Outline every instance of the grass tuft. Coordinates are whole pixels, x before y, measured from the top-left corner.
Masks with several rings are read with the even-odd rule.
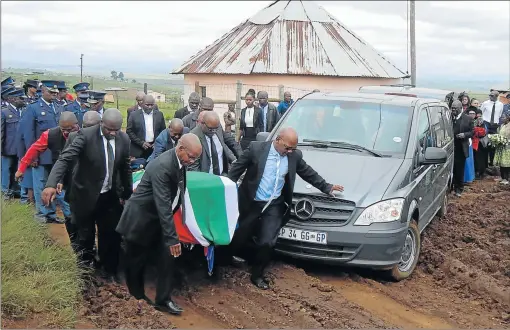
[[[80,300],[82,283],[75,256],[71,249],[53,243],[49,236],[46,226],[38,224],[33,218],[33,207],[21,205],[16,202],[2,202],[1,219],[1,271],[2,277],[1,308],[3,316],[13,319],[24,319],[38,317],[34,314],[43,313],[46,325],[50,327],[67,328],[74,327]]]

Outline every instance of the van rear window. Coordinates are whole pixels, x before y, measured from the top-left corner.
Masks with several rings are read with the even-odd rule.
[[[294,106],[291,111],[284,119],[279,129],[286,127],[293,127],[298,133],[300,143],[304,140],[317,140],[333,142],[345,142],[358,145],[388,155],[405,153],[407,144],[412,113],[411,107],[396,106],[384,104],[346,101],[320,100],[300,100]]]

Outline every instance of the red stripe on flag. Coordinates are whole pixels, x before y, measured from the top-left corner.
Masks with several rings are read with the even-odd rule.
[[[181,209],[178,209],[174,215],[173,216],[174,222],[178,236],[179,236],[179,240],[184,243],[195,244],[200,244],[194,237],[187,227],[183,224],[182,219],[182,214]]]

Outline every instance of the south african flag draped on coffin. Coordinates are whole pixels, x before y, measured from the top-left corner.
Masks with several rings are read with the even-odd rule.
[[[237,225],[237,221],[239,214],[238,208],[237,185],[228,178],[200,172],[187,172],[186,176],[185,207],[186,220],[182,222],[182,214],[179,209],[174,216],[175,226],[181,242],[186,243],[200,245],[206,247],[217,245],[228,245],[231,241]],[[133,191],[137,187],[144,173],[144,170],[133,172]],[[209,270],[212,271],[212,262],[214,255],[214,249],[206,249],[205,253],[210,263]]]

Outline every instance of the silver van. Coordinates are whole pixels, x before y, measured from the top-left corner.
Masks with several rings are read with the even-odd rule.
[[[448,90],[435,89],[427,88],[416,87],[412,85],[401,84],[403,85],[390,85],[368,86],[363,86],[358,89],[360,93],[380,94],[397,95],[405,95],[417,97],[422,98],[433,99],[437,99],[445,102],[449,109],[455,98],[455,92]]]
[[[360,93],[327,93],[315,92],[298,99],[285,114],[271,133],[259,133],[257,140],[274,140],[279,130],[285,127],[292,127],[298,132],[299,140],[298,148],[303,154],[305,161],[330,183],[343,185],[345,189],[343,193],[334,196],[326,196],[297,176],[290,221],[280,231],[276,251],[288,256],[334,264],[367,267],[385,270],[396,280],[406,279],[413,272],[418,261],[421,246],[420,235],[436,214],[443,216],[446,211],[449,183],[452,179],[453,159],[453,132],[450,112],[446,103],[438,100],[406,96]]]

